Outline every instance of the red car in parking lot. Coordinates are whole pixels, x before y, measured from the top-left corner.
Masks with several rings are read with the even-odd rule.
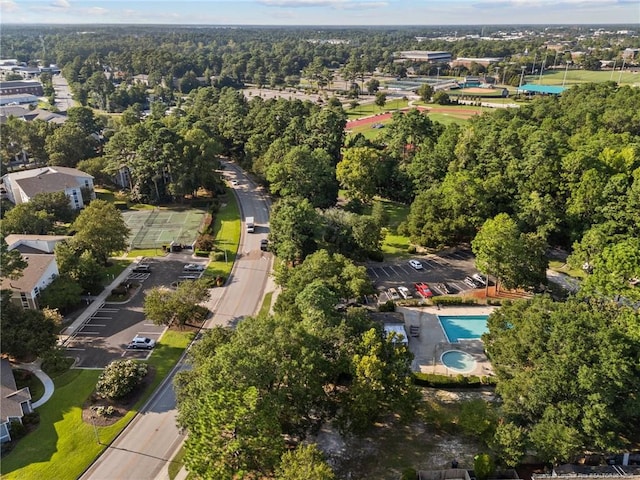
[[[415,283],[414,286],[417,292],[421,297],[426,298],[430,298],[433,296],[433,292],[430,289],[429,285],[421,282],[422,283]]]

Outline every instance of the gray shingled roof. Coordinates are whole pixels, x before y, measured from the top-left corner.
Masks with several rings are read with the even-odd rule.
[[[21,292],[31,292],[52,262],[55,262],[55,256],[51,254],[29,254],[23,256],[28,265],[23,271],[21,277],[16,280],[6,278],[2,278],[0,289],[11,290]]]
[[[32,399],[28,388],[18,390],[15,381],[9,360],[3,359],[0,362],[0,422],[6,422],[8,417],[23,417],[23,412],[21,403]]]
[[[16,182],[30,199],[38,193],[49,193],[62,191],[68,188],[78,187],[79,186],[78,182],[74,176],[64,173],[49,173],[36,176],[17,180]]]

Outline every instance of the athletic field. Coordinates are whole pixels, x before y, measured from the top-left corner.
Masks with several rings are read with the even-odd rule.
[[[123,212],[124,219],[131,231],[129,242],[129,249],[139,249],[158,248],[164,245],[168,245],[172,242],[183,244],[190,244],[194,242],[205,215],[205,210],[193,209],[185,211],[162,210],[157,208],[152,210],[134,211]]]

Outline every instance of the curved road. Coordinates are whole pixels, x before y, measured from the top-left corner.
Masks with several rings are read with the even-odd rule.
[[[174,373],[186,367],[181,361],[154,394],[131,423],[80,478],[84,480],[110,480],[167,478],[166,467],[185,438],[176,425],[176,400],[172,385]],[[215,325],[234,325],[245,316],[256,314],[260,307],[270,274],[272,263],[271,255],[260,251],[260,240],[267,237],[270,205],[268,198],[243,173],[241,169],[229,162],[223,162],[225,169],[223,173],[228,180],[238,180],[238,185],[234,189],[240,204],[242,217],[254,216],[257,228],[253,234],[244,233],[244,227],[237,258],[230,277],[225,287],[212,289],[212,297],[207,306],[213,313],[213,317],[206,323],[205,328],[210,328]]]

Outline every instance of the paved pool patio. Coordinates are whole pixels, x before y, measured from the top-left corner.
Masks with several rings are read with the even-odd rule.
[[[447,375],[457,375],[461,372],[449,368],[441,362],[441,357],[444,352],[454,350],[465,352],[472,356],[475,361],[475,368],[463,374],[483,376],[493,375],[493,371],[490,363],[484,352],[482,340],[463,340],[457,343],[450,343],[445,335],[437,315],[463,316],[489,315],[498,307],[488,306],[444,306],[439,309],[433,305],[424,307],[398,307],[396,311],[402,314],[404,318],[405,329],[409,333],[412,327],[418,327],[418,337],[409,336],[409,348],[415,356],[412,365],[412,370],[417,372]]]

